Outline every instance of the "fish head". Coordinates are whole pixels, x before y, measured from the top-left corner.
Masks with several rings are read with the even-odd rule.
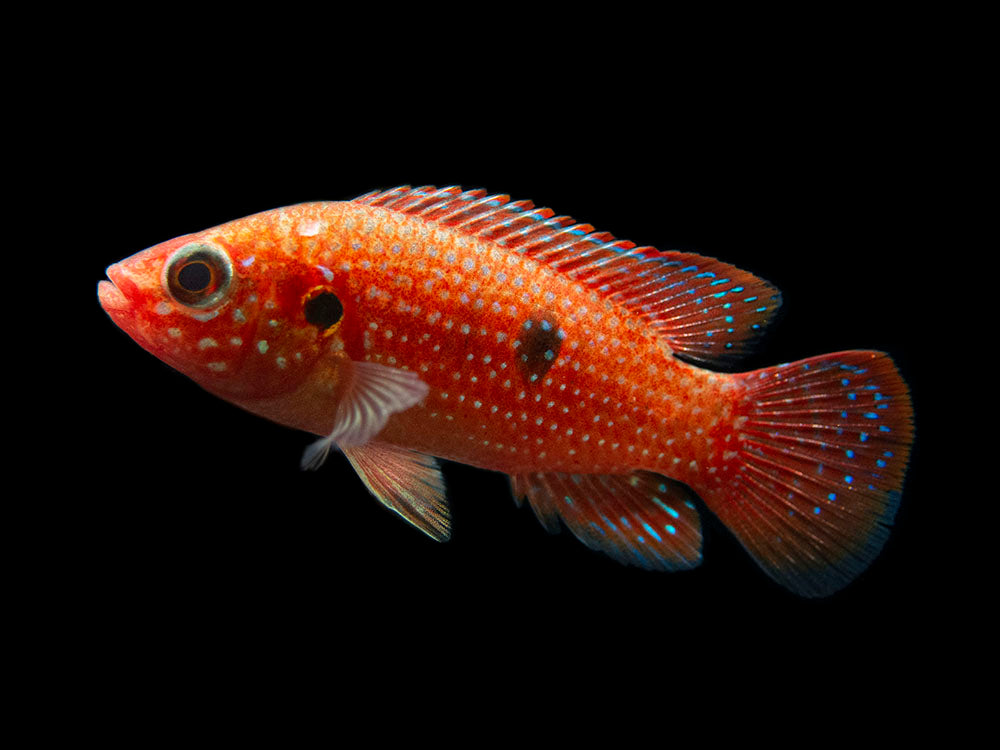
[[[99,303],[116,324],[146,350],[215,394],[241,404],[295,393],[322,360],[330,382],[336,383],[337,352],[343,350],[342,328],[344,290],[338,288],[328,270],[300,262],[292,249],[256,224],[251,232],[244,220],[203,232],[184,236],[153,246],[110,266],[98,287]]]

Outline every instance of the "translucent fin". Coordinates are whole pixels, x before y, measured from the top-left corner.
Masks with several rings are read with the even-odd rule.
[[[302,468],[315,469],[322,464],[331,449],[362,445],[374,438],[383,428],[391,415],[409,408],[422,400],[428,394],[428,386],[413,372],[370,362],[351,362],[346,367],[346,381],[344,393],[338,405],[334,427],[330,434],[308,446],[301,461]]]
[[[367,487],[378,500],[436,541],[446,541],[450,536],[450,514],[445,495],[445,485],[436,458],[383,443],[370,442],[362,446],[346,447],[342,450]]]
[[[549,532],[558,532],[560,518],[576,537],[589,547],[603,552],[623,563],[650,569],[671,571],[696,567],[701,561],[701,530],[699,516],[692,502],[693,496],[685,486],[649,472],[640,471],[629,475],[604,475],[536,473],[511,476],[515,499],[527,497],[537,517]]]
[[[911,404],[907,388],[889,357],[879,352],[847,351],[739,375],[744,388],[736,437],[741,468],[735,485],[724,492],[702,493],[703,499],[772,578],[798,594],[813,597],[829,595],[849,583],[869,565],[883,547],[897,509],[913,436]]]
[[[549,208],[536,208],[531,201],[511,202],[509,195],[487,195],[486,190],[463,190],[456,186],[441,188],[404,186],[358,197],[355,202],[402,212],[480,239],[489,240],[545,264],[579,282],[646,321],[680,357],[705,364],[732,364],[748,353],[781,304],[780,294],[773,286],[751,274],[714,259],[690,253],[660,252],[651,247],[640,247],[565,216],[558,216]]]

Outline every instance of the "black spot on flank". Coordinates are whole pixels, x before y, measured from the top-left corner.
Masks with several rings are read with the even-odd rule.
[[[529,383],[536,382],[544,376],[552,366],[559,355],[564,335],[559,328],[557,319],[549,312],[532,317],[524,322],[518,336],[522,343],[519,349],[518,363],[525,379]]]
[[[307,321],[311,324],[316,326],[323,331],[339,322],[343,314],[343,307],[336,295],[328,291],[323,291],[309,298],[304,305],[304,313]]]

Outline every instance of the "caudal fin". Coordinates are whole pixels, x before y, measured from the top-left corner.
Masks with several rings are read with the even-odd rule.
[[[703,498],[770,576],[802,597],[828,596],[848,584],[870,564],[884,545],[897,510],[913,436],[912,408],[907,387],[888,355],[869,351],[847,351],[738,375],[744,391],[737,408],[736,432],[731,449],[739,453],[739,470],[736,478]]]

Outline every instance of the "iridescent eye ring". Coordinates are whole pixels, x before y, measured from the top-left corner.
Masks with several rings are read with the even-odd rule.
[[[200,309],[210,307],[221,301],[227,294],[232,281],[233,273],[231,261],[226,253],[218,247],[204,243],[191,243],[177,250],[167,263],[164,270],[164,284],[170,296],[183,305]]]

